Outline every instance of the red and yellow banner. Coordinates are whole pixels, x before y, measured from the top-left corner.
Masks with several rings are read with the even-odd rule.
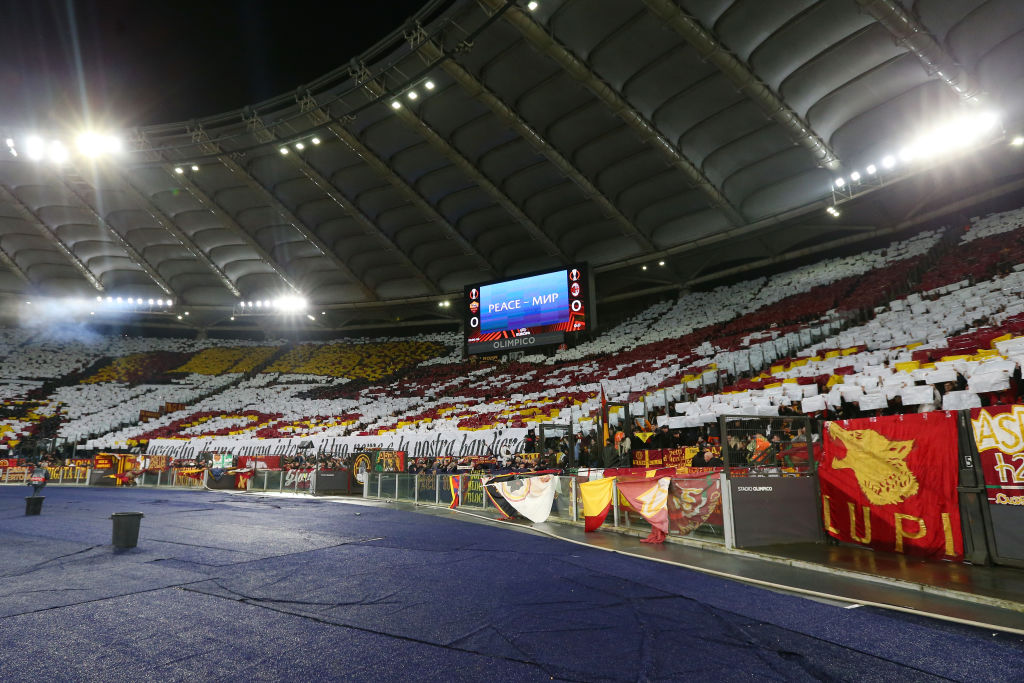
[[[972,409],[971,418],[974,438],[980,456],[988,502],[994,505],[1009,505],[1024,506],[1024,405],[1001,405]]]
[[[716,474],[696,475],[672,477],[668,503],[668,516],[670,524],[682,535],[689,534],[705,523],[716,525],[722,525],[720,476]]]
[[[879,418],[868,418],[826,423],[825,444],[819,469],[825,527],[828,533],[841,541],[865,545],[881,550],[947,559],[960,559],[964,555],[956,490],[958,470],[956,421],[953,413],[932,412]]]
[[[639,513],[652,527],[651,533],[643,542],[659,543],[663,542],[668,532],[668,510],[667,506],[670,481],[669,476],[663,476],[659,478],[635,477],[624,477],[618,479],[618,490],[626,499],[631,507]]]

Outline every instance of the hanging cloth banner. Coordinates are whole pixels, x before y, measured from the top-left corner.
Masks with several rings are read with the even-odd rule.
[[[542,523],[549,517],[556,488],[556,481],[554,476],[547,474],[539,476],[503,481],[493,484],[505,500],[521,514],[534,523]]]
[[[653,480],[649,478],[619,478],[618,483],[618,488],[620,492],[627,500],[632,508],[637,511],[652,527],[651,534],[641,542],[652,543],[663,543],[668,533],[668,510],[667,506],[670,478],[666,476]]]
[[[986,493],[989,504],[998,505],[1024,506],[1024,425],[1024,405],[1001,405],[970,410],[974,437],[979,454],[985,482]]]
[[[495,485],[499,483],[513,480],[520,475],[516,473],[510,473],[482,479],[486,496],[490,502],[502,515],[502,520],[508,520],[514,518],[517,511],[501,494]]]
[[[579,490],[583,505],[583,509],[585,520],[585,532],[594,531],[602,525],[612,505],[612,493],[615,479],[610,477],[579,483]]]
[[[460,503],[461,479],[461,475],[450,475],[448,478],[452,501],[448,508],[452,509],[458,507]]]
[[[716,519],[721,524],[721,496],[720,477],[716,474],[672,478],[668,501],[668,516],[670,524],[682,535],[689,534],[705,523],[715,523]]]
[[[925,556],[941,559],[963,559],[963,545],[957,495],[958,444],[956,419],[952,412],[931,412],[887,417],[858,419],[826,423],[825,443],[819,469],[825,527],[828,533],[841,541],[869,546],[885,551]]]

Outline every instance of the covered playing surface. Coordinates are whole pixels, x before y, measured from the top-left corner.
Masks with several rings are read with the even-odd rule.
[[[868,609],[848,609],[771,592],[682,569],[467,520],[333,501],[185,491],[49,489],[41,517],[24,517],[23,487],[6,487],[0,490],[0,644],[7,654],[0,662],[3,679],[135,680],[353,678],[436,680],[581,680],[778,679],[913,680],[933,678],[1008,680],[1019,677],[1024,641],[1018,637]],[[126,552],[110,547],[111,512],[144,512],[139,547]]]

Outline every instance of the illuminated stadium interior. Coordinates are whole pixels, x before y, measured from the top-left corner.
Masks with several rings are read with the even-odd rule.
[[[322,75],[261,102],[177,122],[116,126],[84,111],[47,124],[0,120],[0,436],[5,456],[170,450],[177,444],[277,443],[316,450],[326,443],[421,453],[448,441],[495,459],[499,442],[525,453],[551,446],[532,440],[544,425],[586,445],[560,464],[606,466],[615,435],[664,448],[701,447],[722,416],[831,420],[935,413],[1024,403],[1024,14],[1017,0],[430,0],[371,48],[321,65]]]

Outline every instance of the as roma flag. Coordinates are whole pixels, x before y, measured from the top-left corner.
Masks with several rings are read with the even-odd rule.
[[[579,483],[579,489],[585,520],[585,531],[589,532],[594,531],[602,525],[612,505],[612,496],[615,479],[610,477]]]
[[[963,546],[957,498],[957,429],[954,413],[933,412],[879,418],[867,418],[826,423],[825,447],[820,459],[819,470],[825,528],[831,536],[845,542],[867,545],[880,550],[948,559],[962,559]]]
[[[628,501],[631,507],[638,512],[652,527],[651,534],[642,542],[655,543],[663,543],[668,531],[668,511],[667,507],[670,478],[666,476],[657,479],[632,477],[618,479],[618,490]]]

